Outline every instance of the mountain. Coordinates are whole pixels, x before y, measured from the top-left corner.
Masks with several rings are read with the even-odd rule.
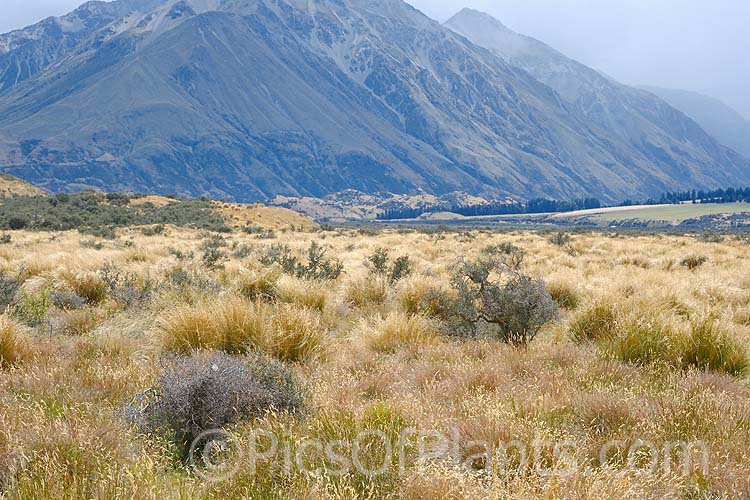
[[[700,126],[724,145],[733,149],[746,157],[750,159],[750,121],[746,119],[736,111],[720,100],[694,92],[689,91],[642,86],[641,88],[654,94],[685,114],[697,122]]]
[[[750,146],[743,138],[747,127],[739,115],[730,118],[727,110],[722,110],[721,115],[726,117],[723,126],[736,129],[736,134],[729,140],[724,140],[731,132],[717,133],[721,127],[707,117],[707,103],[703,103],[702,111],[686,105],[684,95],[681,100],[673,94],[652,89],[640,89],[624,85],[568,57],[540,41],[513,31],[488,14],[470,9],[464,9],[445,23],[445,26],[466,37],[477,45],[488,49],[508,63],[528,72],[538,80],[551,87],[580,114],[631,144],[637,144],[645,136],[671,142],[690,142],[712,155],[723,154],[712,139],[700,127],[729,147],[741,152],[746,151]],[[651,148],[649,144],[643,144],[643,148]],[[735,155],[731,155],[733,161],[738,161]]]
[[[602,88],[593,102],[585,92],[577,99],[538,74],[446,28],[400,0],[121,0],[112,3],[90,2],[69,15],[0,37],[4,75],[13,67],[27,68],[5,81],[0,93],[0,169],[53,191],[90,187],[220,197],[244,202],[278,196],[319,197],[349,189],[402,194],[424,192],[438,195],[459,191],[490,198],[574,197],[595,195],[608,202],[680,189],[720,187],[750,183],[749,163],[708,136],[697,124],[649,93],[623,87],[594,73],[585,75]]]

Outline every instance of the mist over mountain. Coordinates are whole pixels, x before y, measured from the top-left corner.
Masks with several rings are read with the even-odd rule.
[[[750,121],[747,120],[735,110],[720,100],[694,92],[676,89],[669,89],[646,86],[642,88],[656,95],[700,124],[702,128],[726,146],[750,158]]]
[[[347,189],[408,193],[420,190],[437,195],[457,191],[490,197],[512,196],[517,198],[598,196],[608,202],[680,189],[711,188],[750,183],[750,164],[735,152],[720,145],[690,119],[650,93],[621,85],[531,39],[510,33],[500,23],[467,10],[443,27],[400,0],[120,0],[112,3],[90,2],[69,15],[0,37],[0,169],[53,191],[86,187],[213,196],[246,201],[278,196],[322,196]]]

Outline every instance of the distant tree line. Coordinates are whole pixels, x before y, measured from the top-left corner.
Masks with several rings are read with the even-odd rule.
[[[743,188],[735,188],[719,189],[710,191],[698,190],[693,190],[681,192],[672,192],[664,193],[659,200],[653,200],[659,204],[679,204],[688,202],[697,203],[725,203],[750,202],[750,186]]]
[[[411,219],[416,218],[424,214],[446,211],[465,216],[489,216],[523,214],[534,214],[560,212],[569,212],[581,210],[602,208],[601,201],[595,198],[585,198],[573,200],[555,200],[543,198],[538,198],[525,202],[494,202],[485,204],[465,205],[459,205],[448,208],[437,206],[413,208],[394,208],[388,209],[378,216],[378,220],[388,220]]]

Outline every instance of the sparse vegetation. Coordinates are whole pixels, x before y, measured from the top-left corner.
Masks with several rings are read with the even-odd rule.
[[[547,232],[463,228],[387,229],[378,228],[276,229],[274,241],[265,241],[259,229],[240,231],[248,220],[230,219],[235,232],[218,234],[161,220],[135,228],[115,227],[115,241],[81,236],[79,232],[12,232],[12,243],[0,249],[0,497],[12,499],[145,498],[381,499],[570,498],[747,498],[747,423],[750,329],[750,269],[746,243],[733,237],[706,244],[693,235],[577,232],[564,246],[551,245]],[[395,439],[410,427],[456,436],[462,460],[482,451],[472,443],[519,443],[532,458],[535,438],[569,442],[584,471],[565,482],[529,471],[493,478],[455,467],[448,459],[411,460],[421,441],[407,442],[405,469],[370,478],[354,470],[337,478],[327,473],[340,465],[320,457],[314,449],[302,457],[321,473],[281,472],[282,459],[258,459],[254,475],[247,466],[223,482],[205,480],[211,466],[191,466],[189,444],[204,430],[221,428],[248,451],[256,431],[273,433],[294,457],[299,444],[315,440],[344,443],[339,451],[348,457],[358,432],[375,430]],[[666,472],[660,457],[659,475],[619,473],[628,460],[613,451],[610,464],[618,473],[609,475],[598,464],[600,447],[611,440],[631,443],[640,437],[661,447],[670,442],[704,441],[709,447],[709,470],[685,476],[676,469]],[[364,439],[358,452],[365,461],[398,463],[398,448],[388,457],[381,441]],[[104,198],[108,207],[140,210],[130,196]],[[213,250],[224,253],[218,266],[206,266],[202,256]],[[144,235],[143,227],[165,224],[164,234]],[[553,449],[541,451],[546,466],[556,464]],[[393,272],[401,256],[408,257],[408,272]],[[686,256],[698,256],[699,266],[681,264]],[[520,467],[520,454],[510,454],[508,463]],[[21,213],[32,227],[40,222],[29,213]],[[481,470],[484,462],[472,459],[472,468]],[[216,442],[218,457],[226,451]]]

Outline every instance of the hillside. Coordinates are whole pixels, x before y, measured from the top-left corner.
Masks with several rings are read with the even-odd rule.
[[[15,196],[43,196],[47,194],[44,191],[35,187],[28,183],[12,176],[4,174],[0,174],[0,198],[3,198]]]
[[[33,71],[0,89],[0,169],[53,191],[87,188],[210,197],[238,201],[264,200],[276,196],[321,197],[348,189],[406,194],[422,191],[435,195],[459,191],[489,198],[575,197],[595,195],[608,202],[672,190],[750,184],[750,165],[735,153],[720,146],[692,121],[647,93],[613,95],[612,104],[639,111],[599,121],[536,78],[427,17],[400,0],[228,1],[123,0],[114,4],[88,4],[66,18],[47,20],[65,34],[61,43],[39,25],[3,38],[3,61],[40,61]],[[26,36],[34,43],[8,43]]]
[[[641,87],[656,95],[697,122],[709,133],[716,138],[723,144],[733,149],[746,157],[750,159],[750,122],[737,112],[726,104],[717,99],[694,92],[681,90],[652,87]]]

